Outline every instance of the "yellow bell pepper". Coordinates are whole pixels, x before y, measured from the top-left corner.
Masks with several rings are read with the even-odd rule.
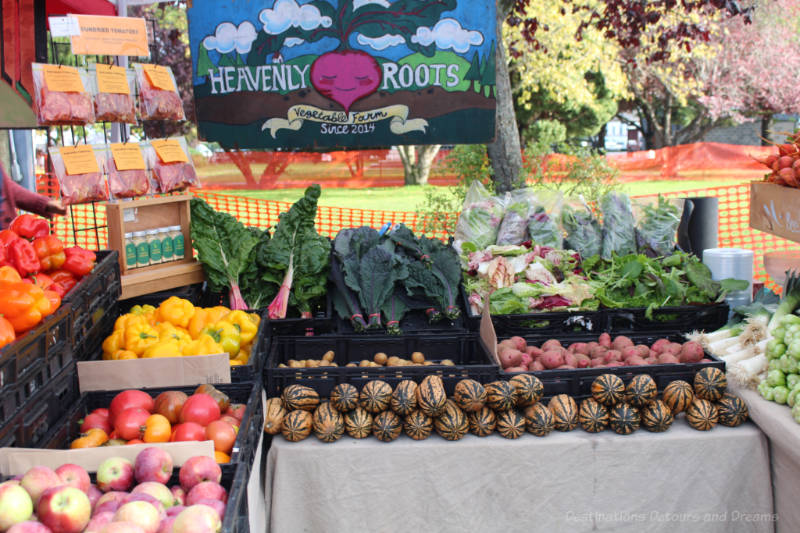
[[[120,349],[111,356],[111,360],[123,360],[138,359],[138,355],[133,352],[128,350]]]
[[[256,335],[258,330],[258,324],[252,321],[251,315],[241,310],[236,310],[231,312],[222,319],[229,322],[230,322],[239,328],[240,340],[241,345],[247,345],[251,343]]]
[[[125,349],[133,352],[137,355],[141,355],[145,350],[159,341],[158,333],[155,328],[145,323],[136,323],[125,328]]]
[[[250,350],[249,346],[241,348],[239,354],[232,360],[241,361],[242,364],[248,364],[250,357]]]
[[[179,298],[175,296],[172,296],[161,303],[157,311],[157,319],[160,321],[165,321],[170,323],[175,326],[186,328],[195,312],[195,308],[193,304],[187,300]]]
[[[146,349],[142,355],[142,358],[152,358],[175,357],[179,357],[183,355],[179,344],[177,340],[160,340],[160,341]]]
[[[248,317],[249,315],[251,319],[256,325],[257,326],[259,326],[261,321],[261,316],[257,313],[248,313]]]
[[[188,328],[187,328],[191,337],[196,339],[202,332],[202,330],[220,320],[231,312],[229,308],[222,306],[218,306],[210,308],[196,308],[195,313],[189,323]]]
[[[125,329],[116,329],[102,343],[103,354],[112,354],[124,347],[125,337]]]
[[[185,344],[182,349],[182,354],[187,356],[219,354],[225,351],[212,337],[206,334],[201,334],[197,339]]]
[[[115,330],[120,329],[124,329],[130,324],[138,323],[142,323],[147,322],[142,315],[125,314],[118,317],[115,322],[114,327]]]
[[[238,327],[231,322],[226,320],[221,320],[204,329],[203,333],[211,336],[222,348],[224,352],[228,353],[230,358],[234,358],[239,353],[241,342],[241,338]]]

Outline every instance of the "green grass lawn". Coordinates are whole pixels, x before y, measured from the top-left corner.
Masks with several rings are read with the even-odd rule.
[[[426,187],[422,186],[394,187],[353,189],[339,188],[323,188],[322,195],[319,201],[319,205],[374,210],[405,211],[415,211],[424,204]],[[621,186],[622,191],[634,196],[699,189],[739,184],[746,180],[686,180],[664,181],[641,181],[626,183]],[[219,191],[224,193],[293,203],[303,195],[303,189],[295,189],[263,190],[229,190]]]

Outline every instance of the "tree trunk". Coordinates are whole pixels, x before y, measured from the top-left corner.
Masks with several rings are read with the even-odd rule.
[[[773,115],[770,113],[764,113],[761,118],[761,146],[770,146],[769,138],[770,139],[769,133],[770,134],[771,123]]]
[[[504,44],[502,40],[504,20],[511,6],[511,2],[498,2],[497,11],[497,32],[498,46],[496,46],[496,85],[495,89],[496,99],[496,133],[494,141],[486,145],[493,172],[492,178],[497,192],[505,192],[513,189],[520,181],[520,176],[522,168],[522,159],[520,139],[513,103],[513,97]]]
[[[605,144],[607,129],[607,124],[603,124],[598,134],[596,146],[595,148],[602,150],[605,150]]]
[[[256,181],[246,154],[236,149],[226,149],[225,151],[229,158],[237,167],[244,177],[247,184],[250,188],[258,188],[258,184]]]
[[[440,149],[442,145],[424,145],[418,146],[412,145],[396,147],[400,156],[404,169],[404,185],[427,185],[433,161]]]

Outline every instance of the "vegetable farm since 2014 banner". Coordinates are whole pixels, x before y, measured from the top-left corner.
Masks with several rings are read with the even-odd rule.
[[[364,148],[408,144],[484,143],[493,140],[495,127],[495,3],[478,0],[291,0],[244,1],[196,0],[188,11],[193,68],[194,93],[200,136],[230,148]]]

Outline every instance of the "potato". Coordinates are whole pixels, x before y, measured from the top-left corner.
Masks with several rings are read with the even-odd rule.
[[[333,361],[335,356],[335,352],[331,350],[329,350],[323,354],[322,359],[326,361],[331,362]]]
[[[588,343],[587,344],[587,354],[591,354],[591,350],[600,345],[598,342],[592,341]]]
[[[421,352],[416,351],[411,354],[411,360],[415,363],[420,364],[424,362],[425,361],[425,357],[423,353]]]
[[[668,339],[662,338],[655,341],[651,347],[651,349],[659,354],[665,352],[671,343]]]
[[[422,362],[423,366],[429,366],[434,365],[434,362],[426,360],[427,361]]]
[[[581,361],[586,361],[587,365],[591,360],[591,359],[588,355],[581,353],[578,353],[574,354],[579,365]]]
[[[603,333],[599,336],[598,340],[598,344],[607,348],[610,348],[612,344],[610,335],[607,333]]]
[[[522,372],[527,371],[527,368],[522,366],[513,366],[515,367],[510,367],[505,369],[505,372]]]
[[[533,361],[533,357],[532,357],[528,354],[524,352],[522,352],[522,356],[520,364],[520,366],[527,368],[529,364]]]
[[[542,355],[543,351],[539,348],[535,346],[529,346],[525,349],[525,353],[531,357],[532,359],[536,359],[538,357]]]
[[[318,366],[321,367],[331,367],[336,365],[330,361],[324,359],[320,361],[319,362]]]
[[[536,360],[529,364],[528,369],[528,370],[533,371],[541,371],[545,369],[541,361],[540,360]]]
[[[552,350],[560,349],[564,348],[563,347],[559,340],[554,339],[550,339],[544,343],[541,347],[542,351],[545,352]]]
[[[559,367],[565,363],[563,353],[561,350],[549,350],[544,352],[540,359],[545,369],[553,369]]]
[[[598,345],[598,346],[593,347],[590,351],[590,357],[593,359],[599,358],[603,358],[608,350],[606,347]]]
[[[646,358],[650,356],[650,349],[647,345],[641,344],[635,346],[639,356],[643,358]]]
[[[347,367],[358,367],[358,366],[355,362],[351,362],[344,365]]]
[[[576,369],[577,368],[586,368],[590,366],[591,360],[587,355],[586,357],[581,359],[577,359]]]
[[[526,348],[527,344],[524,338],[519,336],[512,336],[509,340],[517,350],[522,351]]]
[[[623,357],[621,351],[611,349],[606,351],[603,358],[604,362],[608,363],[616,361],[622,361]]]
[[[638,357],[642,357],[639,352],[637,348],[633,346],[627,346],[621,350],[621,354],[624,361],[634,356]],[[649,348],[647,354],[649,356]]]
[[[668,352],[663,352],[658,357],[658,364],[676,364],[680,362],[676,356]]]
[[[388,357],[385,353],[381,352],[375,353],[373,358],[374,362],[380,365],[385,365],[387,361]]]
[[[443,359],[440,364],[447,366],[454,366],[454,362],[450,359]]]
[[[589,366],[593,368],[603,367],[607,366],[604,360],[600,358],[595,358],[597,359],[592,359]]]
[[[577,366],[577,360],[575,356],[572,352],[568,351],[564,354],[564,363],[567,367],[572,368],[576,368]]]
[[[321,361],[317,360],[310,359],[305,361],[306,368],[315,368],[319,366],[320,362]]]
[[[572,343],[568,348],[568,350],[576,354],[584,354],[589,355],[589,347],[587,343],[581,342],[576,343]]]
[[[498,343],[498,350],[502,347],[508,347],[512,348],[517,349],[516,342],[515,342],[510,339],[506,339],[501,341]]]
[[[689,341],[683,344],[681,351],[678,357],[679,361],[685,363],[691,363],[698,362],[705,357],[705,354],[701,344],[694,341]]]
[[[629,347],[633,347],[634,345],[630,338],[625,336],[621,335],[616,337],[615,337],[612,343],[611,348],[621,351],[625,348]]]
[[[515,349],[508,348],[498,353],[498,357],[503,368],[518,366],[521,364],[523,353]]]
[[[367,359],[362,359],[359,363],[359,367],[365,367],[369,366],[370,361],[366,360]]]
[[[278,366],[278,368],[287,368],[287,365],[283,363],[280,363]]]
[[[629,358],[625,361],[626,366],[627,365],[632,366],[638,366],[647,364],[645,360],[637,355],[634,356]]]
[[[670,344],[667,349],[671,353],[676,356],[680,354],[682,349],[682,345],[678,343],[670,343]]]
[[[305,368],[305,365],[302,363],[298,361],[294,360],[290,360],[289,363],[289,367],[292,368]]]
[[[387,365],[385,366],[399,366],[399,364],[400,358],[396,356],[389,356],[387,360],[385,364]]]

